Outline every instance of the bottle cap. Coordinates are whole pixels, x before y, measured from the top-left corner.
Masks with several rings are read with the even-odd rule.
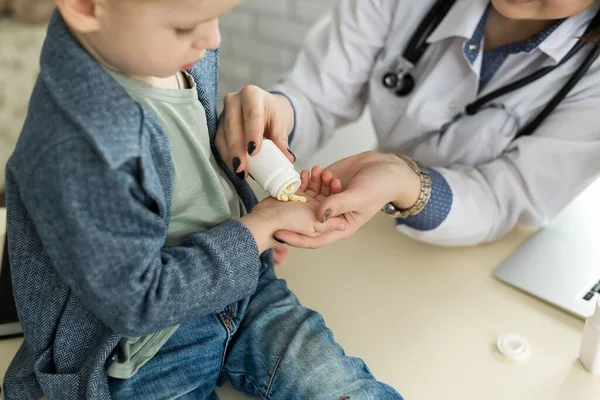
[[[519,360],[524,358],[528,356],[530,352],[530,347],[528,341],[524,337],[517,335],[511,334],[507,334],[498,336],[497,341],[497,347],[501,354],[508,358],[512,360]]]

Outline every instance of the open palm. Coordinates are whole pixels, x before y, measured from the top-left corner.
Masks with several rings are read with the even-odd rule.
[[[328,171],[323,172],[321,168],[314,166],[311,171],[305,170],[301,172],[301,186],[295,194],[306,197],[307,201],[305,205],[311,208],[316,215],[319,207],[325,199],[334,194],[340,193],[342,189],[342,185],[339,179],[335,179],[332,172]],[[287,242],[282,236],[294,235],[304,236],[294,232],[284,230],[280,230],[274,235],[278,239]],[[344,217],[340,216],[338,222],[345,222]],[[278,202],[273,198],[265,200],[271,202]]]
[[[278,237],[293,247],[308,248],[318,248],[349,237],[373,217],[395,194],[391,192],[391,188],[397,187],[398,174],[395,166],[396,158],[371,152],[367,152],[338,161],[329,167],[321,175],[321,179],[313,181],[312,175],[306,189],[318,200],[317,218],[324,221],[332,217],[343,218],[348,228],[343,231],[331,232],[315,237],[309,237],[289,232],[279,232]]]

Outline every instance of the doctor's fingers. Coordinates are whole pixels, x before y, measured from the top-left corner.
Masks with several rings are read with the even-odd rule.
[[[250,85],[243,88],[239,93],[239,106],[241,109],[243,120],[243,130],[236,133],[236,139],[241,141],[240,146],[244,148],[247,155],[251,156],[260,153],[263,137],[267,123],[267,119],[266,110],[267,106],[266,101],[266,92],[255,86]]]
[[[233,172],[237,174],[239,178],[244,179],[247,154],[244,143],[244,123],[240,99],[237,93],[228,93],[224,99],[224,110],[221,117],[221,123],[228,151],[227,158],[222,154],[225,161]]]
[[[332,195],[323,199],[319,205],[317,210],[316,217],[319,220],[325,222],[332,218],[348,213],[357,213],[361,215],[365,213],[366,210],[371,208],[372,203],[370,197],[361,191],[351,188],[346,190]]]
[[[223,160],[233,172],[232,159],[227,142],[224,126],[224,113],[222,113],[218,124],[217,129],[215,140],[215,145],[217,149],[219,154]]]
[[[225,98],[225,131],[229,149],[232,159],[231,163],[236,173],[240,174],[246,170],[248,156],[253,156],[259,153],[261,149],[263,136],[267,122],[266,109],[266,92],[259,88],[254,86],[247,86],[238,92],[228,94]]]
[[[315,237],[311,237],[288,231],[280,231],[276,232],[275,236],[279,240],[283,241],[287,244],[292,247],[307,249],[317,249],[331,244],[339,240],[345,239],[353,235],[355,231],[347,228],[345,231],[336,231],[324,233]]]
[[[284,111],[280,109],[281,105],[274,95],[258,87],[250,85],[240,91],[241,105],[244,117],[246,142],[249,155],[253,156],[261,152],[263,137],[272,140],[275,144],[291,162],[295,162],[295,158],[288,148],[288,130],[284,118]]]

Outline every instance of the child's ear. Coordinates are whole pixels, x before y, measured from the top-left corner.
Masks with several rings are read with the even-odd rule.
[[[96,14],[97,6],[97,0],[56,0],[57,6],[64,20],[70,28],[80,33],[89,33],[98,30],[99,24]]]

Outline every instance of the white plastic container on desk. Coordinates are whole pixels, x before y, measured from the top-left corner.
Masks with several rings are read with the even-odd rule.
[[[592,316],[588,318],[585,324],[583,337],[580,350],[580,359],[582,363],[589,372],[593,374],[600,374],[600,296],[598,296],[595,312]]]

